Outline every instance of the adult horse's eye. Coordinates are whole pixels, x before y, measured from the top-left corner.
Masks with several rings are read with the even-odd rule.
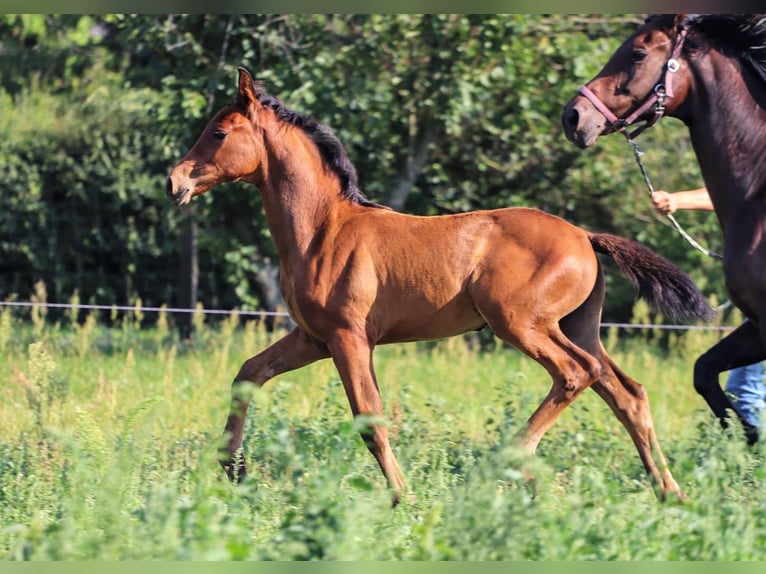
[[[635,63],[640,63],[646,58],[647,54],[645,51],[641,50],[634,50],[632,53],[632,61]]]
[[[227,136],[227,132],[223,130],[214,130],[213,135],[216,139],[221,140],[222,140]]]

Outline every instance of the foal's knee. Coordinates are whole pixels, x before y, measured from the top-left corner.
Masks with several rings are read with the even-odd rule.
[[[603,367],[600,361],[595,360],[589,363],[587,371],[587,385],[589,386],[601,378],[603,371]]]
[[[594,358],[589,358],[589,359],[583,367],[584,367],[580,380],[580,386],[583,390],[589,387],[601,378],[603,370],[602,362]]]
[[[234,380],[234,384],[243,383],[251,383],[260,386],[266,381],[273,377],[275,373],[274,368],[269,365],[264,363],[259,357],[252,357],[244,362],[241,366]]]
[[[600,362],[594,359],[582,365],[582,369],[578,368],[574,368],[566,380],[563,387],[563,391],[567,394],[569,399],[572,400],[583,391],[601,378],[602,372],[602,366]]]

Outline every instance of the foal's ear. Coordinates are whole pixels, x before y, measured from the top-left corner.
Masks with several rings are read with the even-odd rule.
[[[254,80],[248,70],[243,67],[239,67],[238,94],[237,98],[238,102],[244,109],[249,110],[259,101],[256,94]]]

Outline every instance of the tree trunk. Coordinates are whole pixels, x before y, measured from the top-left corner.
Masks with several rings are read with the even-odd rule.
[[[271,263],[269,259],[265,258],[260,261],[261,267],[256,273],[253,278],[255,284],[254,289],[258,295],[264,310],[271,312],[276,312],[285,311],[286,306],[281,294],[279,280],[279,267]],[[265,316],[264,322],[268,331],[272,332],[278,327],[292,328],[295,325],[289,317],[273,316]]]
[[[429,158],[429,147],[433,137],[433,131],[428,120],[420,121],[426,125],[418,126],[418,119],[414,111],[410,117],[410,127],[411,135],[406,157],[402,158],[399,169],[397,171],[398,176],[386,201],[386,205],[397,211],[403,211],[406,201],[414,183],[421,173]]]

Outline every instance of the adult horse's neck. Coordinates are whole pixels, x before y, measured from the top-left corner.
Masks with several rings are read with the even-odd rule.
[[[679,117],[688,125],[692,143],[707,187],[725,235],[727,226],[745,210],[751,210],[756,201],[765,207],[766,191],[766,88],[761,79],[755,76],[748,67],[736,59],[725,56],[713,49],[705,50],[691,59],[693,82],[685,103],[679,111]]]
[[[264,151],[261,168],[261,180],[258,184],[272,237],[282,262],[293,260],[293,254],[306,254],[319,229],[333,220],[346,204],[352,204],[341,196],[339,177],[324,165],[317,146],[299,127],[288,125],[273,117],[262,124]]]

